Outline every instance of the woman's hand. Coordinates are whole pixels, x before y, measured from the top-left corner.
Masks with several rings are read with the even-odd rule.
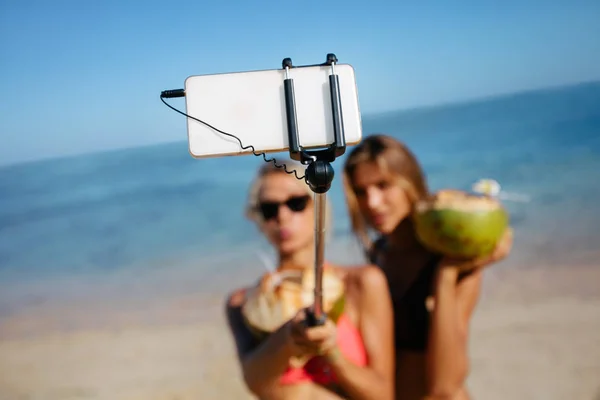
[[[513,242],[513,229],[508,227],[503,236],[492,253],[487,256],[475,259],[469,260],[454,259],[449,257],[445,257],[440,264],[441,267],[449,267],[457,270],[461,272],[469,271],[475,269],[484,267],[500,261],[506,258],[509,254],[512,248]]]
[[[327,319],[324,325],[312,327],[308,325],[306,310],[300,310],[290,322],[290,338],[296,357],[304,359],[309,357],[320,355],[328,355],[336,346],[337,333],[335,324],[331,320]]]

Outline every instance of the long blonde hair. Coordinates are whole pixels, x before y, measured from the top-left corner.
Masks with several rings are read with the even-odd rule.
[[[259,225],[263,222],[260,215],[257,211],[261,189],[264,179],[271,174],[283,174],[288,175],[292,179],[297,179],[296,176],[303,177],[306,171],[306,167],[300,163],[289,159],[279,160],[278,158],[277,165],[285,165],[289,174],[283,168],[279,168],[272,163],[266,163],[260,167],[254,179],[251,183],[248,194],[245,210],[245,216],[252,221]],[[326,199],[326,219],[325,224],[326,236],[330,236],[332,225],[332,208],[328,196]],[[306,190],[307,194],[313,198],[314,193],[303,179],[301,181]]]
[[[367,137],[350,152],[344,166],[343,180],[345,197],[354,234],[366,249],[371,249],[373,242],[369,234],[370,227],[360,211],[353,183],[354,172],[358,166],[364,163],[374,163],[384,172],[394,177],[396,181],[406,192],[412,208],[417,201],[427,196],[429,192],[423,170],[415,156],[406,145],[390,136],[382,134],[376,134]]]

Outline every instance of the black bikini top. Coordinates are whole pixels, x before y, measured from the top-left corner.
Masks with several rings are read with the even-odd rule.
[[[429,330],[429,312],[427,308],[427,299],[433,292],[433,282],[435,275],[436,269],[441,257],[435,257],[421,269],[417,277],[404,293],[395,293],[390,286],[391,297],[394,310],[394,320],[395,342],[396,349],[403,350],[423,351],[426,349]],[[373,249],[368,255],[370,262],[381,267],[382,266],[377,257],[384,250],[386,245],[384,238],[377,240],[374,244]],[[388,277],[388,286],[390,281]]]

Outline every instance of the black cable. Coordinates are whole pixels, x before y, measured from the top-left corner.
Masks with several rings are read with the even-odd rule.
[[[271,162],[277,168],[283,169],[286,173],[291,174],[293,173],[298,180],[306,180],[306,174],[299,178],[296,171],[288,171],[286,164],[278,165],[275,158],[268,159],[265,152],[257,153],[253,145],[244,146],[239,138],[233,134],[222,131],[206,122],[191,116],[173,107],[164,100],[165,97],[171,98],[176,97],[181,97],[185,96],[184,89],[178,90],[167,90],[162,92],[160,98],[164,104],[173,110],[206,126],[222,134],[237,140],[242,150],[250,149],[253,155],[262,157],[266,163]]]

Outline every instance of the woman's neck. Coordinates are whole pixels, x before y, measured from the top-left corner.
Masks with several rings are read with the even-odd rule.
[[[401,222],[393,232],[388,235],[389,245],[383,264],[383,269],[387,271],[388,279],[395,293],[404,293],[407,288],[414,280],[422,269],[428,264],[432,254],[421,244],[416,235],[413,222],[407,218]],[[398,265],[403,266],[398,269]]]
[[[402,251],[409,251],[417,249],[421,247],[421,246],[417,238],[412,220],[410,218],[406,218],[400,222],[400,223],[388,236],[389,241],[392,246],[396,249]]]
[[[290,268],[295,268],[302,267],[311,268],[314,266],[315,258],[314,247],[311,245],[304,249],[299,250],[292,253],[286,254],[280,254],[279,259],[279,265],[278,270],[284,270]]]

